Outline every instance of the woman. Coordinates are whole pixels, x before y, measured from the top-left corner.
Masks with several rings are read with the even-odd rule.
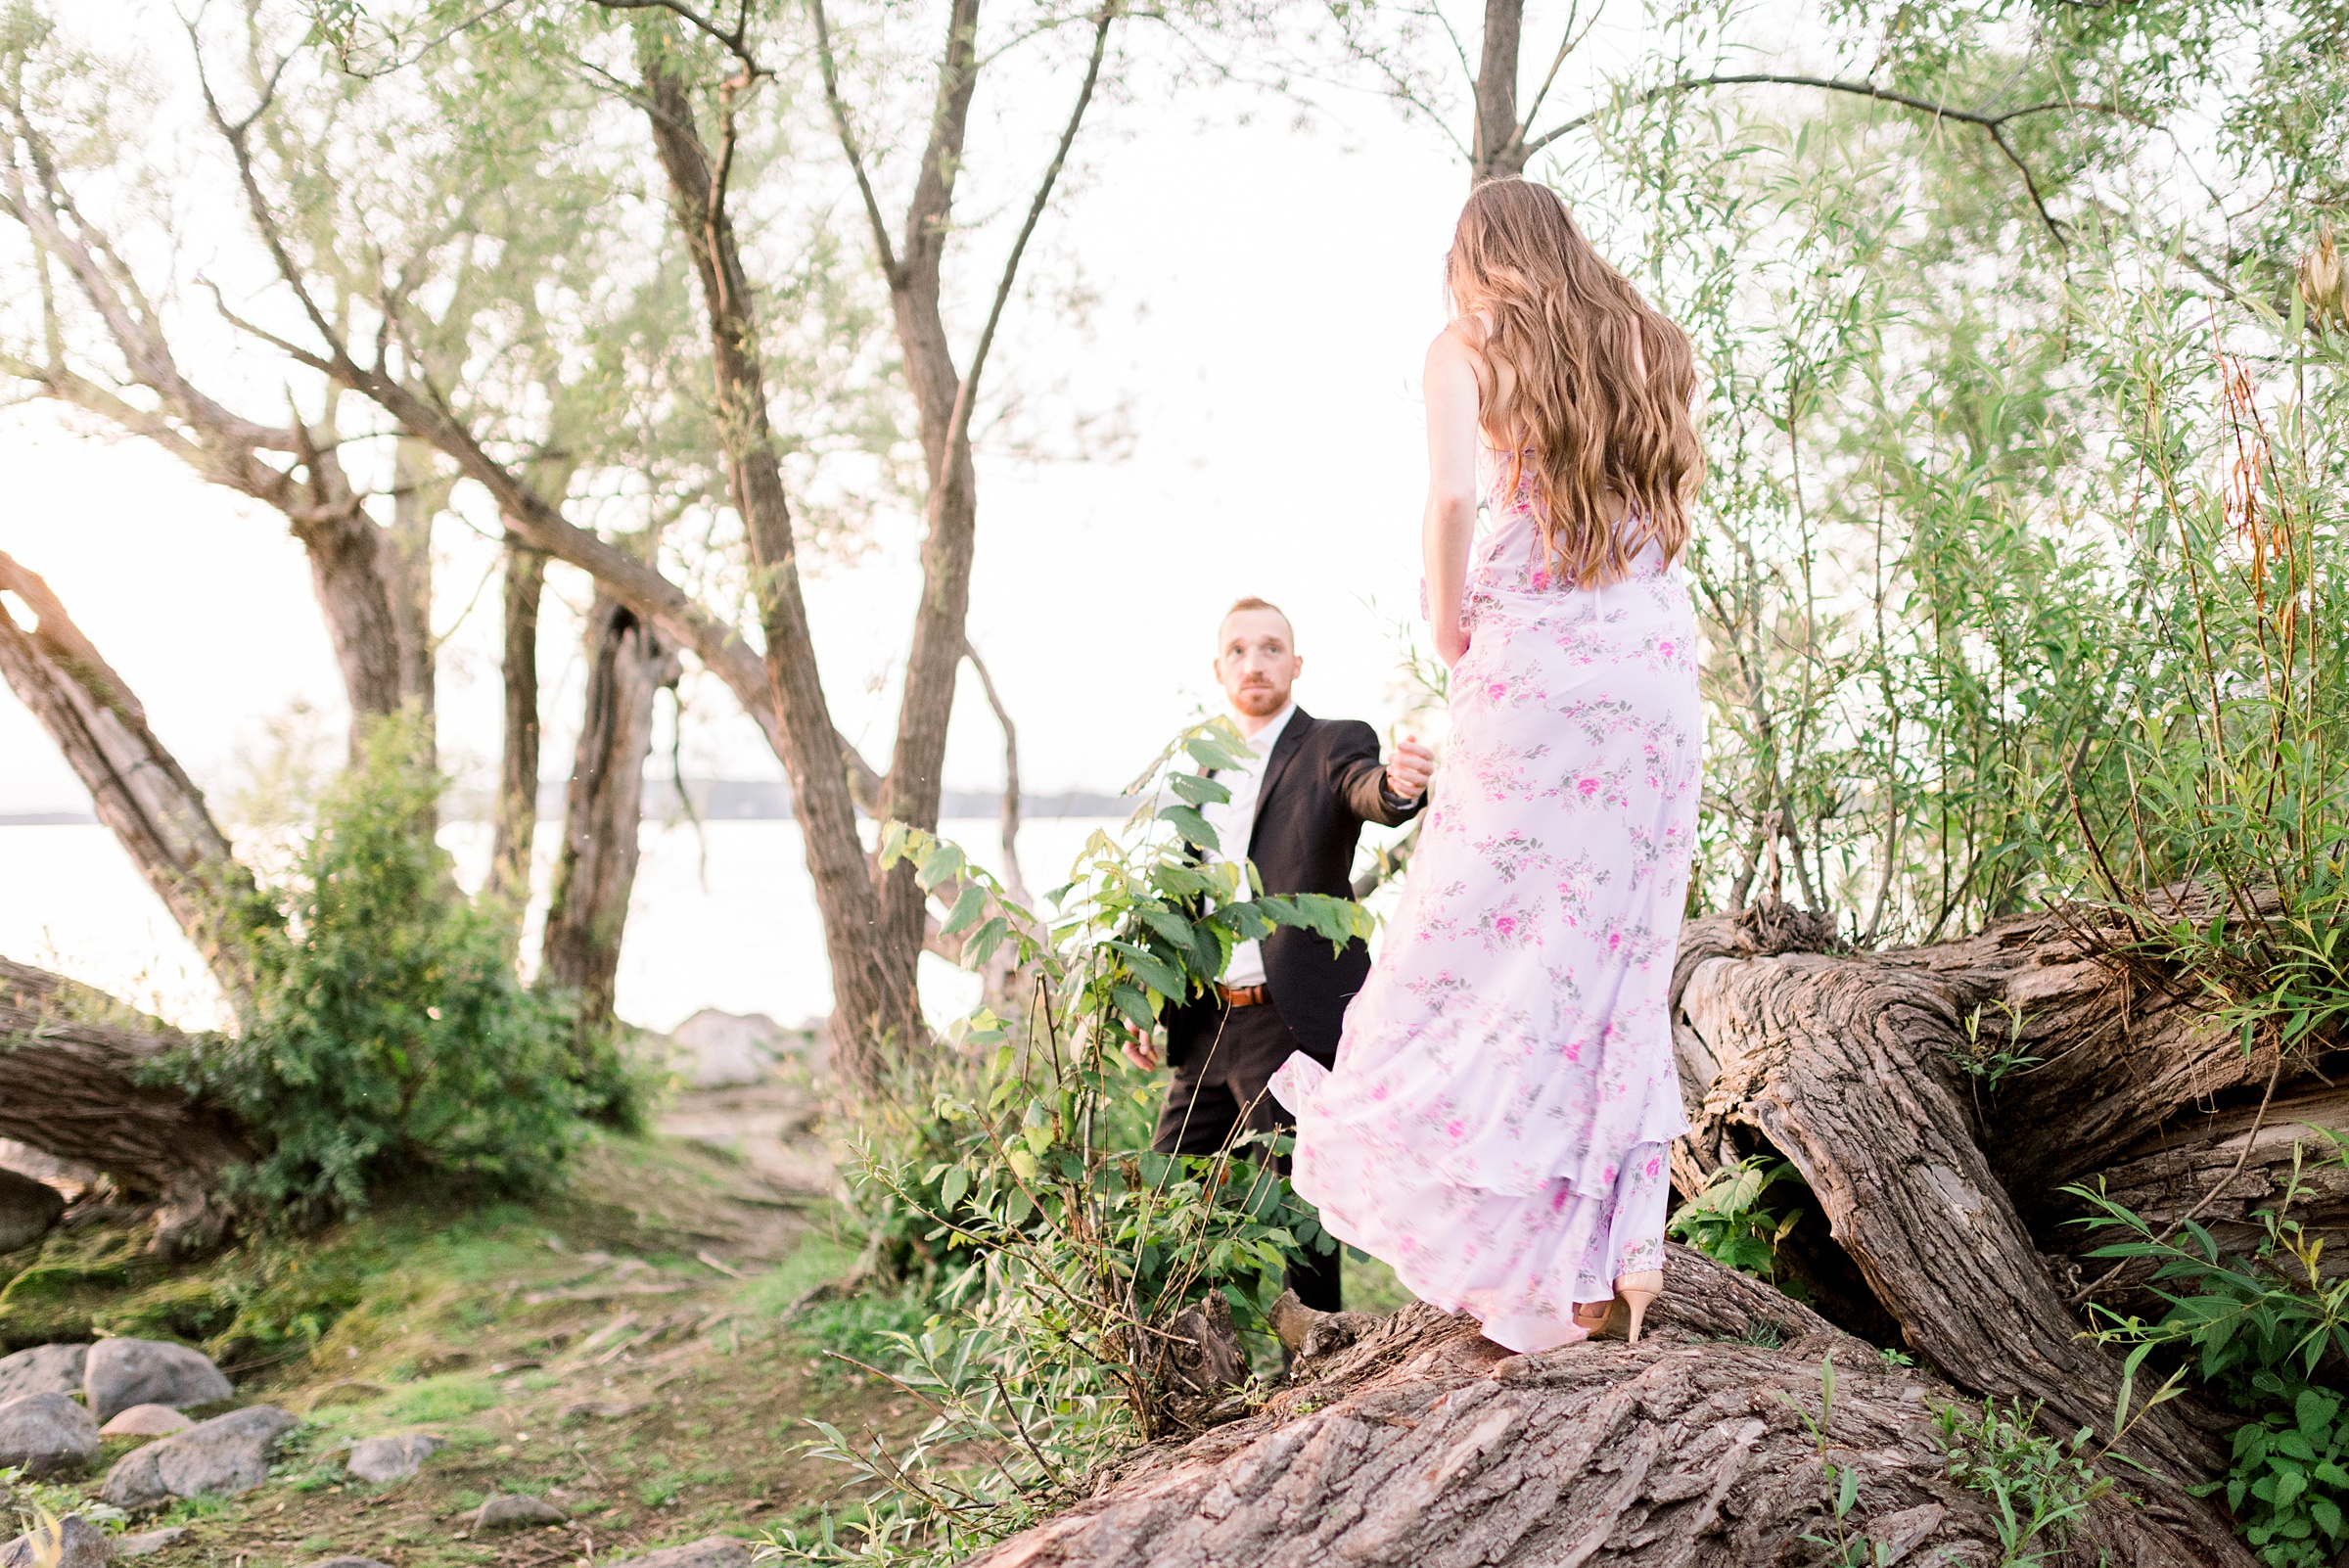
[[[1691,862],[1702,735],[1691,603],[1679,562],[1702,467],[1689,342],[1594,251],[1553,191],[1519,179],[1478,187],[1460,217],[1446,271],[1454,319],[1429,349],[1425,377],[1432,475],[1424,530],[1426,602],[1438,650],[1451,669],[1451,735],[1402,898],[1369,979],[1348,1012],[1333,1071],[1293,1055],[1271,1084],[1298,1123],[1293,1181],[1332,1233],[1385,1260],[1422,1300],[1478,1316],[1489,1339],[1523,1353],[1587,1339],[1622,1300],[1632,1339],[1660,1286],[1670,1141],[1687,1128],[1673,1060],[1667,999]],[[1474,538],[1481,470],[1488,531]]]

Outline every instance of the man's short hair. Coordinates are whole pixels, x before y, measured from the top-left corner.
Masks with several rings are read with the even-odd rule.
[[[1289,628],[1292,643],[1295,639],[1294,623],[1280,607],[1259,596],[1247,595],[1236,599],[1226,611],[1222,621],[1227,621],[1235,614],[1257,611],[1268,611],[1280,617]]]

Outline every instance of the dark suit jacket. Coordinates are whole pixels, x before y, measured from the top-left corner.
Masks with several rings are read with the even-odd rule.
[[[1247,852],[1267,894],[1311,893],[1349,897],[1353,862],[1363,821],[1399,825],[1418,812],[1426,797],[1399,806],[1383,787],[1384,771],[1375,731],[1360,720],[1317,720],[1300,708],[1293,714],[1267,761]],[[1366,978],[1370,962],[1366,946],[1359,942],[1336,953],[1327,940],[1303,929],[1279,927],[1262,941],[1270,1002],[1306,1052],[1328,1065],[1334,1058],[1346,1007]],[[1198,1040],[1212,1038],[1223,1005],[1213,993],[1167,1014],[1168,1060],[1180,1066]]]

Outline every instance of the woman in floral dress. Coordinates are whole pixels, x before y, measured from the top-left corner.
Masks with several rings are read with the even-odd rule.
[[[1455,318],[1430,348],[1425,375],[1432,475],[1424,530],[1426,603],[1438,651],[1451,668],[1451,735],[1401,899],[1368,981],[1348,1013],[1333,1071],[1293,1055],[1271,1084],[1298,1123],[1293,1181],[1333,1234],[1386,1261],[1421,1300],[1478,1316],[1489,1339],[1525,1353],[1589,1338],[1620,1296],[1636,1338],[1639,1314],[1660,1290],[1670,1141],[1687,1128],[1673,1060],[1667,998],[1687,886],[1698,805],[1702,728],[1691,603],[1679,561],[1703,462],[1693,415],[1695,376],[1687,338],[1595,252],[1553,191],[1519,179],[1478,187],[1460,217],[1446,273]]]

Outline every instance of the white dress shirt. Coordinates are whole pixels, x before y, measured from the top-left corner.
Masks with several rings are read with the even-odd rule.
[[[1247,739],[1254,755],[1240,765],[1217,770],[1214,778],[1230,792],[1228,802],[1205,805],[1200,811],[1218,838],[1220,849],[1209,858],[1237,863],[1247,858],[1266,768],[1276,744],[1297,710],[1293,701],[1254,736]],[[1264,984],[1266,977],[1260,944],[1253,940],[1235,945],[1221,977],[1223,984],[1236,988]]]

